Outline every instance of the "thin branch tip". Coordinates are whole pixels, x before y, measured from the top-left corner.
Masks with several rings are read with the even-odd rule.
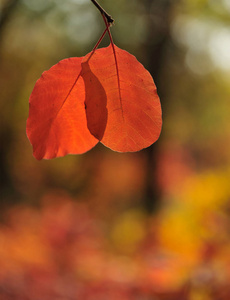
[[[96,0],[91,0],[91,1],[97,8],[106,19],[109,25],[113,25],[114,24],[114,20],[111,15],[108,14]]]

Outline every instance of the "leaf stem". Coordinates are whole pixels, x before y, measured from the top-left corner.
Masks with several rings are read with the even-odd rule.
[[[108,14],[96,0],[91,0],[91,2],[95,5],[102,15],[103,16],[107,19],[107,21],[111,26],[114,22],[114,20],[111,16],[111,15]]]
[[[105,16],[102,14],[102,16],[106,26],[106,31],[108,32],[110,41],[112,45],[114,44],[113,41],[112,36],[110,30],[110,24]]]
[[[91,52],[90,56],[88,57],[87,61],[89,61],[92,56],[93,55],[95,51],[98,47],[105,35],[108,30],[107,26],[106,28],[102,34],[98,41]]]

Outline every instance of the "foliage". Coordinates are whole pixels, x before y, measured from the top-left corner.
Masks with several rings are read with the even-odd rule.
[[[87,1],[37,1],[20,0],[1,30],[0,57],[0,200],[1,207],[0,244],[0,298],[4,300],[13,299],[72,299],[191,300],[230,300],[229,277],[229,257],[230,247],[229,224],[229,179],[230,173],[229,144],[229,46],[228,42],[229,20],[229,1],[196,0],[170,1],[155,0],[131,1],[100,1],[116,20],[113,30],[115,43],[134,54],[150,71],[158,69],[154,75],[162,103],[164,123],[161,138],[154,146],[140,152],[119,154],[99,145],[81,156],[69,156],[49,161],[37,161],[33,158],[31,148],[25,133],[29,96],[37,79],[42,72],[66,57],[80,57],[91,50],[103,25],[99,16]],[[146,209],[147,182],[149,187],[160,188],[159,204],[153,215]],[[155,65],[156,47],[163,44],[160,58]],[[165,14],[167,3],[171,3],[170,14]],[[105,39],[101,46],[107,46]]]
[[[206,202],[206,210],[204,207],[206,198],[210,199],[209,189],[199,189],[213,175],[208,173],[201,176],[193,176],[184,181],[181,191],[181,198],[176,199],[172,208],[166,206],[155,216],[148,216],[138,207],[127,210],[121,214],[113,216],[113,220],[109,223],[101,218],[98,213],[93,211],[89,205],[75,200],[61,191],[51,191],[41,199],[39,209],[23,205],[14,207],[4,212],[4,220],[0,228],[1,251],[0,256],[1,269],[0,282],[0,294],[3,300],[10,296],[17,300],[25,297],[51,299],[62,297],[69,299],[99,299],[104,296],[113,299],[141,299],[145,297],[152,299],[194,299],[215,299],[215,295],[222,295],[220,299],[228,299],[230,295],[228,290],[229,274],[228,266],[229,262],[230,239],[228,229],[228,211],[223,212],[228,202],[230,192],[227,180],[221,181],[229,177],[229,172],[221,172],[212,179],[213,192],[218,194],[218,190],[223,188],[223,196],[215,199],[219,204],[217,209],[216,203]]]
[[[27,124],[27,134],[33,146],[34,156],[38,159],[44,158],[48,159],[63,156],[69,153],[74,154],[81,154],[91,149],[99,141],[114,151],[125,152],[134,152],[148,147],[158,139],[162,126],[160,102],[156,91],[156,87],[148,71],[130,54],[114,45],[109,31],[111,42],[110,47],[99,49],[94,48],[91,53],[82,58],[71,58],[63,60],[49,70],[43,73],[41,77],[37,82],[30,97],[30,109]]]

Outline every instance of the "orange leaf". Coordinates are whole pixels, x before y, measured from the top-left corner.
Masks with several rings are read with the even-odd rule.
[[[32,145],[35,158],[40,159],[44,158],[49,159],[66,155],[67,154],[78,154],[83,153],[91,149],[99,141],[88,131],[85,109],[85,95],[86,97],[84,81],[81,75],[82,68],[81,66],[82,58],[69,58],[61,61],[49,70],[43,73],[41,77],[36,83],[29,100],[30,105],[29,112],[29,116],[27,122],[27,135]],[[95,89],[100,90],[101,88],[100,82],[91,76],[92,81]]]
[[[132,152],[140,150],[149,146],[157,140],[160,134],[162,124],[161,113],[161,106],[154,82],[148,71],[129,53],[118,48],[113,43],[108,47],[93,51],[84,58],[72,58],[63,60],[44,73],[37,82],[30,97],[30,103],[29,116],[27,122],[27,135],[33,147],[33,154],[38,159],[44,158],[49,159],[70,154],[78,154],[86,152],[96,145],[99,139],[106,146],[116,151],[125,152]]]
[[[160,134],[162,125],[161,108],[159,97],[158,98],[156,87],[150,74],[136,58],[127,52],[119,48],[111,43],[107,48],[97,49],[88,61],[88,65],[91,71],[88,75],[88,81],[92,76],[96,76],[100,80],[107,97],[107,124],[103,135],[101,141],[104,145],[115,151],[124,152],[132,152],[140,150],[149,146],[157,140]],[[98,98],[102,96],[98,93],[94,93],[94,97],[92,101],[96,104],[95,109],[88,112],[87,117],[90,120],[98,117],[95,115],[103,113]],[[95,135],[91,128],[88,129]],[[96,91],[95,87],[90,86]]]

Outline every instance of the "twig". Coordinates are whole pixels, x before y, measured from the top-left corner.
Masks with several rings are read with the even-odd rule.
[[[91,0],[91,1],[97,8],[104,17],[105,15],[105,19],[106,18],[108,23],[111,25],[114,23],[114,19],[106,12],[96,0]]]

